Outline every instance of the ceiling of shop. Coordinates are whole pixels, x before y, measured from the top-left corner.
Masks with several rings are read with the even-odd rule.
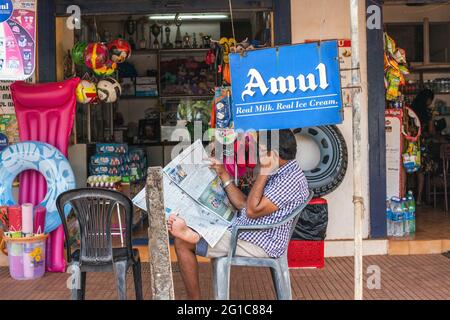
[[[56,6],[56,11],[57,15],[66,15],[68,7],[72,5],[78,5],[83,15],[116,13],[131,14],[169,13],[178,12],[224,12],[229,10],[228,0],[164,0],[124,0],[55,0]],[[233,10],[267,10],[273,8],[273,0],[232,0]]]

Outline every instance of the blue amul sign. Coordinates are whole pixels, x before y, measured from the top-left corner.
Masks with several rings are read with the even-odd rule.
[[[316,126],[337,124],[342,123],[342,105],[340,75],[337,41],[327,41],[319,43],[311,43],[250,51],[244,56],[237,54],[230,54],[230,63],[233,105],[233,112],[235,128],[243,130],[280,129]]]
[[[11,16],[13,12],[13,5],[11,1],[12,0],[0,0],[0,23],[7,21]]]

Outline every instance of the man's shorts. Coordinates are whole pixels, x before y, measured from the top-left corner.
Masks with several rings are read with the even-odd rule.
[[[202,238],[199,241],[196,246],[196,255],[211,258],[216,258],[226,256],[228,255],[229,250],[231,243],[231,235],[232,235],[230,231],[226,231],[224,235],[214,247],[209,246],[207,242]],[[267,258],[269,257],[265,251],[260,247],[254,244],[244,240],[238,240],[237,245],[236,252],[236,256],[247,257]]]

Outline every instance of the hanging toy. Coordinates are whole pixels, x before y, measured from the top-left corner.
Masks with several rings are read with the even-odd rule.
[[[104,66],[100,68],[97,68],[93,69],[94,74],[100,77],[107,77],[112,76],[115,72],[117,68],[117,64],[111,60],[108,60]]]
[[[230,126],[231,118],[232,114],[231,113],[231,87],[220,87],[216,88],[214,100],[213,102],[215,106],[215,128],[226,128]]]
[[[122,63],[126,61],[131,55],[132,50],[130,45],[126,40],[122,39],[116,39],[109,43],[108,45],[109,53],[110,51],[111,60],[116,63]]]
[[[112,103],[116,102],[119,98],[122,90],[120,85],[116,79],[112,78],[105,78],[107,79],[100,80],[97,85],[97,92],[99,100],[106,103]]]
[[[406,114],[408,118],[407,121],[403,121],[404,123],[402,126],[402,133],[405,138],[408,142],[408,146],[406,152],[402,154],[403,161],[403,165],[407,173],[414,173],[420,170],[421,164],[420,137],[422,132],[422,128],[420,120],[416,113],[409,107],[405,107]],[[413,126],[409,126],[409,119],[412,119]],[[413,129],[412,127],[416,127]]]
[[[223,64],[222,69],[223,77],[223,81],[227,83],[227,84],[231,84],[231,79],[229,61],[229,54],[236,45],[237,44],[235,39],[234,38],[230,38],[222,37],[219,42],[219,44],[223,49]]]
[[[104,44],[100,43],[91,43],[89,44],[88,44],[84,52],[84,61],[87,67],[91,69],[97,69],[101,68],[106,65],[107,61],[109,60],[109,56],[108,49]]]
[[[83,65],[84,63],[84,52],[88,44],[84,42],[79,42],[75,44],[71,51],[71,53],[72,61],[77,65]]]
[[[98,99],[96,86],[94,82],[87,80],[82,80],[78,85],[76,88],[76,98],[78,102],[82,104],[86,104],[95,103]]]

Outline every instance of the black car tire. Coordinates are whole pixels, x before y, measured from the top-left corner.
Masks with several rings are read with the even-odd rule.
[[[310,188],[314,191],[316,197],[321,197],[334,191],[342,182],[346,174],[348,163],[348,153],[345,140],[339,129],[335,126],[323,126],[316,127],[293,129],[294,135],[307,135],[315,141],[321,152],[319,164],[314,169],[304,172]],[[302,150],[297,151],[302,153]]]

